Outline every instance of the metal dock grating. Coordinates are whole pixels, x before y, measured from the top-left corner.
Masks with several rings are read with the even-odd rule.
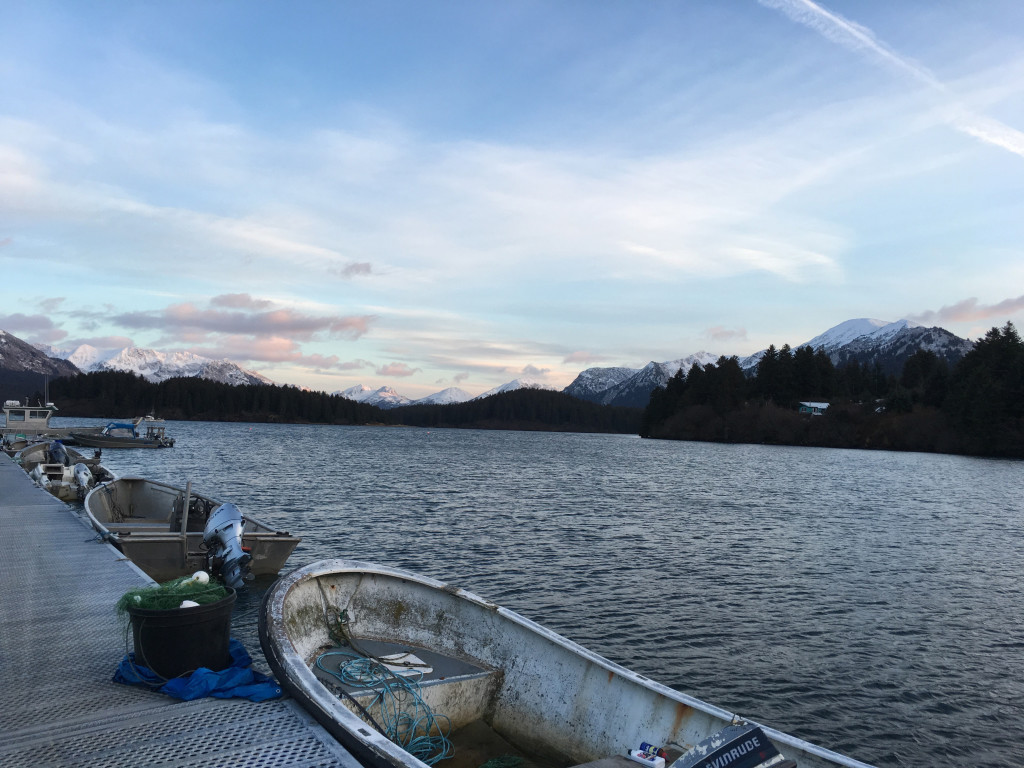
[[[185,703],[139,688],[112,683],[112,676],[125,651],[125,632],[114,611],[117,599],[127,590],[149,580],[111,546],[99,542],[67,506],[35,486],[21,468],[0,453],[0,766],[34,767],[131,768],[236,766],[250,768],[361,768],[357,761],[290,699],[256,703],[240,700],[204,699]]]

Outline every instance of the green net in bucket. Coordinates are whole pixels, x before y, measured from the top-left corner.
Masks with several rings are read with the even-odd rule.
[[[149,610],[170,610],[180,608],[185,600],[202,606],[226,598],[229,592],[222,584],[197,578],[198,574],[172,580],[161,584],[136,588],[128,591],[117,602],[117,612],[126,620],[129,608]]]

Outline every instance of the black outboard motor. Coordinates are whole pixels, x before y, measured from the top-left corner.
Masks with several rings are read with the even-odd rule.
[[[58,440],[52,440],[47,449],[47,463],[54,464],[60,464],[64,466],[70,466],[70,458],[64,445]]]
[[[671,768],[797,768],[797,763],[793,760],[785,759],[763,732],[759,726],[742,721],[738,721],[697,744],[671,764]]]
[[[235,589],[243,587],[249,572],[248,565],[251,560],[251,555],[242,549],[242,536],[244,521],[240,511],[234,504],[226,503],[217,507],[210,515],[204,531],[203,541],[207,548],[208,570],[215,572],[219,571],[226,585]]]

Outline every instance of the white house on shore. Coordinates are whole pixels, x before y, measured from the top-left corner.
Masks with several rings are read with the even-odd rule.
[[[799,412],[809,414],[813,416],[818,416],[823,415],[829,406],[829,403],[813,402],[799,402]]]

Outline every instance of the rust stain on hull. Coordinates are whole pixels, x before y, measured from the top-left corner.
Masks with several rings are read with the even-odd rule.
[[[688,719],[693,711],[692,707],[681,702],[676,702],[676,711],[673,729],[674,733],[679,731],[684,721]]]

